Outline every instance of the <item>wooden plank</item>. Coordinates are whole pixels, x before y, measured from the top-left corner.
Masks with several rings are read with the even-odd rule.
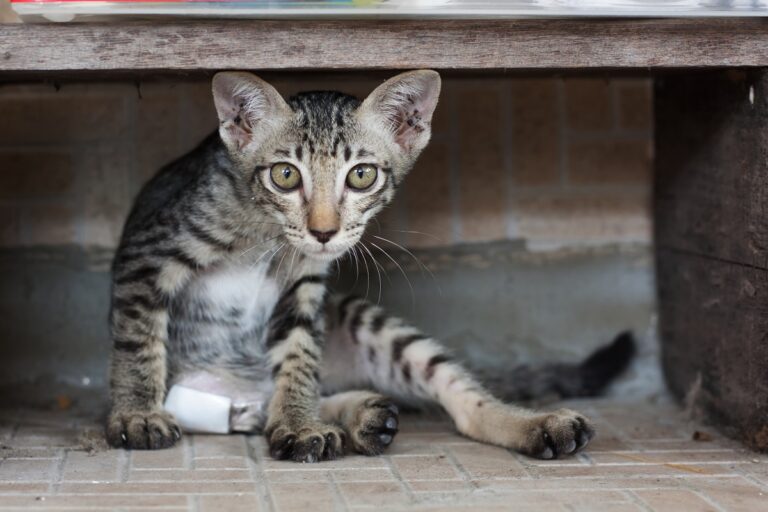
[[[749,72],[709,72],[665,77],[657,81],[655,102],[656,136],[655,224],[658,297],[664,371],[671,389],[680,397],[692,396],[695,409],[703,412],[729,434],[758,449],[768,451],[768,242],[768,73],[764,70]]]
[[[682,400],[688,399],[694,412],[719,426],[724,433],[762,451],[768,451],[768,299],[768,271],[745,267],[660,249],[657,269],[659,282],[660,329],[663,368],[669,387]]]
[[[657,203],[662,210],[656,220],[656,236],[660,243],[669,244],[679,250],[766,269],[768,265],[768,142],[768,89],[763,78],[764,72],[729,71],[725,73],[696,73],[685,76],[668,76],[657,79],[655,100],[657,165],[655,180]]]
[[[309,21],[222,20],[151,22],[0,25],[0,73],[48,72],[193,71],[228,69],[288,70],[391,69],[410,68],[520,70],[555,69],[666,69],[670,68],[768,66],[768,19],[694,19],[634,20],[609,19],[573,20],[367,20]]]

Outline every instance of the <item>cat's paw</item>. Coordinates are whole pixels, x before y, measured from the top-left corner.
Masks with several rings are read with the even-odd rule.
[[[572,455],[583,449],[595,435],[595,430],[588,419],[574,411],[567,409],[561,409],[550,413],[542,414],[532,419],[530,431],[527,433],[526,440],[520,451],[532,457],[543,459],[555,459],[560,457]]]
[[[399,410],[393,402],[384,397],[376,396],[365,400],[357,409],[355,421],[349,430],[353,449],[358,452],[367,455],[379,455],[391,444],[398,431],[398,422]]]
[[[129,449],[159,449],[172,447],[181,437],[181,430],[172,415],[162,410],[148,411],[125,411],[113,410],[107,419],[106,434],[108,443],[114,447],[123,447]]]
[[[306,462],[311,463],[335,459],[343,454],[346,435],[342,429],[334,425],[318,423],[312,423],[298,427],[292,427],[284,423],[277,423],[268,427],[265,431],[269,448],[269,452],[272,457],[279,460],[288,459],[297,462]]]

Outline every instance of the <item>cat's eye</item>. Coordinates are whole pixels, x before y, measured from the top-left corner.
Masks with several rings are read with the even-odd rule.
[[[345,181],[349,187],[356,190],[366,190],[374,184],[376,180],[378,172],[376,166],[369,164],[359,164],[350,170]]]
[[[270,172],[271,179],[274,185],[279,189],[283,191],[291,191],[296,189],[301,183],[301,175],[298,169],[294,166],[288,163],[277,163],[272,166]]]

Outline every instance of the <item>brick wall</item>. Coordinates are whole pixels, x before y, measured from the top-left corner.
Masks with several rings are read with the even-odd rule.
[[[502,239],[522,239],[535,249],[591,244],[650,242],[648,202],[652,159],[650,82],[638,79],[564,78],[447,78],[435,120],[433,141],[415,168],[395,204],[380,218],[384,236],[411,246],[429,246]],[[189,150],[217,125],[207,80],[168,83],[104,83],[49,85],[9,85],[0,89],[0,247],[74,245],[114,247],[132,198],[143,182],[163,164]],[[302,89],[335,88],[363,96],[378,82],[351,76],[330,80],[314,77],[273,80],[279,90],[287,95]]]

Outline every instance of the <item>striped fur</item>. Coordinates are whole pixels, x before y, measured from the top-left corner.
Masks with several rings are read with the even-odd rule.
[[[431,119],[440,89],[439,75],[429,70],[401,74],[383,84],[362,102],[337,92],[303,93],[285,102],[271,86],[248,73],[221,73],[213,79],[213,93],[221,127],[192,152],[164,168],[142,190],[127,221],[114,262],[110,321],[113,345],[110,382],[112,409],[107,421],[107,438],[112,445],[133,448],[161,448],[173,445],[182,434],[174,419],[162,409],[166,390],[173,383],[205,382],[207,390],[233,399],[232,427],[245,431],[264,431],[273,457],[309,462],[336,458],[346,447],[368,455],[379,454],[391,443],[398,429],[398,411],[391,398],[408,402],[434,401],[446,408],[462,434],[545,458],[571,453],[583,447],[594,433],[588,421],[574,412],[536,413],[500,403],[432,338],[359,298],[329,298],[325,281],[330,264],[357,244],[369,220],[391,201],[396,189],[429,140]],[[344,178],[360,163],[378,170],[370,187],[353,189]],[[302,181],[295,188],[279,187],[273,168],[298,172]]]

